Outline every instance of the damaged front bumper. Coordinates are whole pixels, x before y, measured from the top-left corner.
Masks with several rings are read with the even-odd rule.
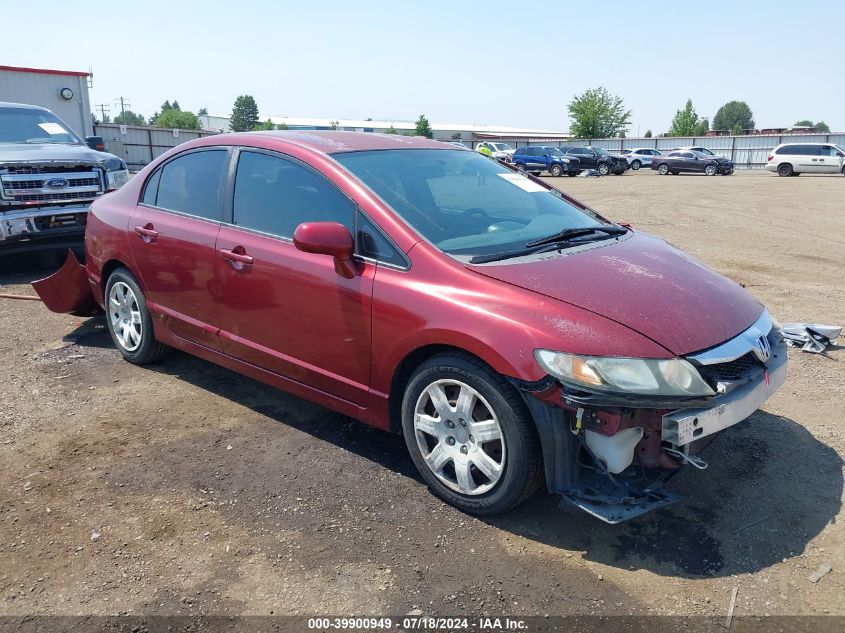
[[[0,211],[0,254],[8,254],[13,251],[23,251],[32,250],[40,245],[54,245],[58,243],[77,243],[82,246],[90,203],[77,205],[25,208],[8,211]]]
[[[690,399],[663,399],[575,390],[554,380],[517,384],[535,420],[543,447],[547,484],[550,491],[561,495],[563,507],[577,507],[608,523],[618,523],[679,501],[681,497],[663,486],[687,465],[706,469],[706,464],[694,455],[693,443],[745,420],[785,383],[787,375],[787,356],[785,343],[773,329],[771,355],[765,364],[755,368],[715,397]],[[642,429],[642,439],[636,444],[630,464],[620,472],[613,471],[589,448],[586,434],[591,433],[607,438],[632,427]]]

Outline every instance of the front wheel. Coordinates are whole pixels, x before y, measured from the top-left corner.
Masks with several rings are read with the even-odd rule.
[[[555,164],[551,166],[550,170],[550,174],[555,177],[560,177],[562,174],[562,169],[560,165]]]
[[[631,164],[631,169],[634,170],[638,170],[640,169],[642,165],[641,161],[637,160],[634,160]]]
[[[601,176],[606,176],[610,171],[610,169],[607,163],[600,163],[598,166],[598,171]]]
[[[668,165],[664,163],[665,164],[660,164],[657,169],[658,174],[662,175],[666,175],[669,173],[669,169]]]
[[[525,164],[521,163],[516,163],[515,165],[518,171],[524,172],[526,171],[526,167]]]
[[[169,348],[155,340],[153,331],[152,320],[144,295],[132,274],[125,268],[119,268],[112,272],[107,281],[105,291],[106,322],[111,337],[124,359],[134,364],[146,364],[158,361],[167,354]]]
[[[716,175],[718,170],[717,169],[716,165],[707,165],[705,168],[704,173],[708,176],[714,176]]]
[[[407,385],[402,404],[402,422],[405,441],[416,467],[433,492],[446,502],[466,512],[483,515],[506,512],[529,498],[542,485],[542,465],[540,445],[533,423],[519,395],[509,383],[476,358],[459,353],[434,356],[419,367]]]

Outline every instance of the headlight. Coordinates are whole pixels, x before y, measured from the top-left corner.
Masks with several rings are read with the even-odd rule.
[[[106,160],[106,191],[110,191],[115,190],[128,182],[129,175],[126,163],[121,159],[115,156],[113,156]]]
[[[533,353],[540,366],[551,375],[566,382],[610,392],[667,396],[697,396],[714,395],[715,393],[688,361],[679,358],[662,360],[651,359],[583,356],[539,349]]]

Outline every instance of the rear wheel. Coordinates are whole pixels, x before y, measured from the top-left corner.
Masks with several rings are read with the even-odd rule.
[[[607,175],[610,171],[609,165],[606,163],[600,163],[598,166],[598,171],[601,176],[603,176]]]
[[[657,170],[659,175],[667,175],[669,172],[669,168],[667,164],[663,163],[658,166]]]
[[[153,332],[152,319],[143,293],[131,273],[125,268],[119,268],[112,272],[107,281],[105,291],[105,303],[107,326],[112,339],[126,361],[136,364],[144,364],[156,362],[168,354],[169,348],[155,340]]]
[[[421,475],[434,493],[448,503],[466,512],[484,515],[503,513],[528,499],[542,485],[542,465],[539,441],[531,419],[521,399],[512,386],[480,361],[468,355],[456,353],[435,356],[421,365],[414,374],[405,391],[402,407],[403,434],[410,454]]]
[[[550,174],[555,177],[560,177],[562,174],[562,169],[560,165],[555,164],[551,166],[550,170]]]
[[[777,172],[779,176],[784,177],[792,176],[794,172],[791,164],[787,163],[781,163],[777,168]]]
[[[630,165],[632,170],[638,170],[641,168],[642,164],[640,160],[634,160]]]

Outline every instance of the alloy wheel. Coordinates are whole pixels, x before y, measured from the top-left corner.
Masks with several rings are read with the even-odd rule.
[[[665,164],[661,164],[658,168],[658,173],[661,175],[667,175],[669,171],[669,167]]]
[[[705,167],[705,173],[707,176],[711,176],[715,175],[717,171],[716,166],[712,165],[709,165]]]
[[[414,430],[418,448],[428,468],[443,484],[455,491],[468,496],[477,496],[489,491],[497,484],[503,475],[506,456],[504,436],[498,418],[490,405],[477,390],[463,382],[452,379],[442,379],[432,383],[422,391],[416,403],[414,417]]]
[[[118,343],[128,352],[135,352],[140,346],[142,341],[143,327],[138,300],[130,286],[122,281],[117,281],[110,288],[108,299],[108,312],[111,328]]]

